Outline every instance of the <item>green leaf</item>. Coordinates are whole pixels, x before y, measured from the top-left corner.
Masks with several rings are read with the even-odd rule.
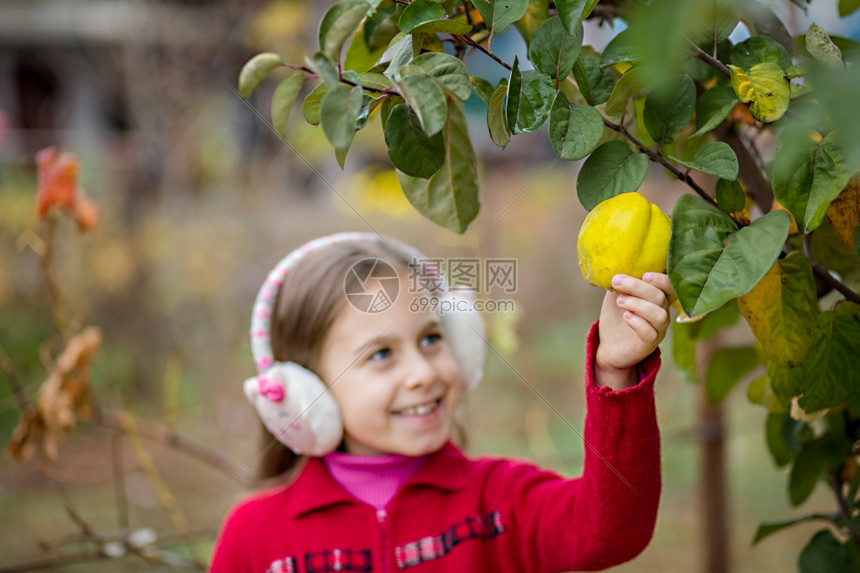
[[[385,127],[384,136],[390,158],[395,167],[408,175],[426,179],[435,173],[445,162],[445,144],[442,134],[438,133],[432,137],[428,137],[421,128],[417,115],[404,104],[399,104],[392,109]]]
[[[287,125],[291,110],[298,94],[306,79],[304,74],[296,73],[289,76],[282,81],[275,90],[272,98],[271,107],[271,112],[273,127],[278,134],[285,135]]]
[[[428,76],[421,74],[413,74],[402,77],[396,85],[402,96],[419,117],[423,131],[429,136],[434,135],[440,131],[444,125],[448,114],[445,94],[437,82]]]
[[[495,88],[491,82],[481,77],[472,76],[470,79],[472,86],[475,92],[484,102],[484,103],[489,105],[490,100],[495,90]]]
[[[328,92],[328,87],[324,82],[316,86],[308,96],[304,99],[302,111],[304,119],[311,125],[320,125],[320,108],[322,100]]]
[[[716,195],[717,203],[722,211],[729,214],[742,212],[745,206],[746,196],[740,184],[735,180],[730,180],[720,179],[716,185]]]
[[[644,84],[640,68],[631,68],[621,76],[614,86],[604,108],[605,113],[610,116],[619,117],[625,113],[629,100],[633,97],[642,89]]]
[[[573,67],[573,74],[580,91],[590,106],[598,105],[608,100],[619,75],[611,68],[600,68],[600,58],[583,49]]]
[[[512,133],[522,133],[533,132],[539,128],[546,122],[556,93],[551,78],[536,70],[529,70],[520,74],[515,58],[515,64],[512,70],[507,92],[506,114]]]
[[[724,347],[718,349],[713,353],[706,372],[705,381],[705,388],[708,399],[713,403],[718,403],[722,401],[736,384],[747,374],[760,364],[759,358],[754,348],[750,347]]]
[[[818,304],[812,269],[808,259],[802,254],[796,251],[788,254],[784,259],[776,261],[773,267],[751,291],[738,299],[739,306],[753,333],[760,342],[768,359],[787,367],[802,365],[814,339],[809,327],[818,321]]]
[[[372,72],[363,72],[358,74],[360,84],[365,87],[380,89],[388,89],[392,87],[392,83],[387,77],[380,73]]]
[[[783,70],[788,70],[792,65],[791,57],[783,46],[768,36],[756,35],[732,46],[730,57],[730,63],[747,71],[757,64],[770,62],[776,64]]]
[[[343,152],[348,150],[352,142],[357,126],[363,103],[363,93],[359,87],[351,87],[341,84],[327,92],[322,100],[320,108],[320,118],[323,130],[328,140],[336,150]]]
[[[766,365],[767,374],[770,380],[770,386],[774,393],[783,405],[787,407],[791,405],[792,399],[802,393],[805,374],[802,366],[792,368],[782,366],[775,362],[769,361]]]
[[[672,157],[675,161],[692,169],[720,177],[722,179],[733,181],[737,179],[738,171],[738,162],[736,154],[729,145],[724,142],[719,141],[706,143],[696,153],[692,161],[682,161],[677,158]]]
[[[628,28],[617,34],[609,43],[604,50],[600,60],[600,66],[603,68],[624,62],[637,62],[639,57],[633,44],[631,36]]]
[[[491,139],[498,147],[503,148],[510,142],[511,134],[505,115],[504,103],[507,87],[504,83],[498,87],[493,93],[488,104],[487,117],[488,128]]]
[[[385,49],[399,32],[397,21],[398,17],[396,5],[392,5],[382,9],[377,9],[366,18],[363,27],[363,31],[364,41],[370,51],[375,51],[379,49]]]
[[[472,4],[478,11],[481,15],[491,35],[503,33],[507,28],[526,14],[528,7],[528,0],[472,0]]]
[[[723,121],[738,101],[733,89],[728,86],[720,85],[709,90],[700,96],[696,103],[695,121],[697,130],[689,138],[695,138],[713,129]]]
[[[384,72],[385,76],[393,80],[398,79],[401,68],[412,60],[413,56],[412,36],[408,34],[400,34],[393,39],[381,58],[381,61],[387,61],[388,65]]]
[[[598,111],[592,107],[583,105],[571,106],[563,93],[558,92],[551,109],[549,132],[550,140],[554,150],[559,157],[566,160],[578,160],[590,154],[598,146],[603,135],[603,124],[602,117]]]
[[[556,0],[555,4],[557,9],[560,20],[566,30],[573,34],[575,30],[585,18],[587,18],[597,3],[597,0]]]
[[[460,103],[452,100],[448,108],[448,115],[442,132],[445,142],[445,151],[446,163],[428,179],[414,178],[402,173],[397,174],[407,199],[423,215],[441,226],[458,233],[463,233],[477,214],[479,209],[477,171],[476,158],[468,135],[466,119]]]
[[[807,515],[800,517],[776,521],[765,522],[759,525],[752,544],[755,544],[774,533],[794,525],[807,522],[818,519],[820,520],[835,521],[835,517],[827,514],[816,513]],[[819,572],[827,569],[820,569]]]
[[[266,76],[276,68],[284,64],[283,57],[273,53],[260,53],[251,58],[242,68],[239,75],[238,84],[238,90],[240,95],[243,99],[247,99],[253,91]]]
[[[345,56],[343,66],[344,70],[351,70],[362,73],[365,72],[373,67],[385,51],[385,46],[381,46],[374,50],[371,50],[366,42],[365,35],[359,32],[354,35]]]
[[[519,68],[518,56],[515,56],[508,82],[506,93],[505,112],[507,123],[512,133],[516,125],[522,93],[523,76]]]
[[[525,41],[527,46],[531,43],[534,34],[539,26],[550,17],[549,12],[549,0],[529,0],[528,7],[525,15],[515,22],[515,26]]]
[[[806,34],[806,47],[808,52],[812,55],[814,59],[828,67],[839,69],[844,68],[844,61],[841,50],[835,45],[825,30],[813,22],[810,26]]]
[[[790,93],[789,82],[784,76],[782,68],[777,64],[769,62],[754,65],[747,72],[736,66],[730,65],[732,86],[739,100],[744,103],[751,102],[750,111],[755,118],[763,123],[767,123],[775,121],[782,117],[788,108],[790,100]]]
[[[647,173],[648,159],[644,154],[636,152],[623,140],[610,140],[599,146],[585,161],[578,175],[577,182],[577,193],[580,203],[589,211],[602,201],[620,194],[637,190],[644,180]]]
[[[838,4],[838,8],[840,17],[844,17],[851,14],[860,9],[860,0],[839,0]]]
[[[845,542],[840,542],[829,529],[823,529],[816,533],[802,551],[798,560],[798,573],[819,573],[827,571],[842,571],[847,572],[860,570],[860,556],[857,548],[850,539]]]
[[[769,413],[766,419],[765,426],[765,436],[768,449],[777,467],[783,467],[790,463],[796,457],[797,451],[790,446],[787,438],[791,436],[791,430],[796,422],[786,413]],[[768,530],[762,531],[762,525],[757,533],[754,543],[773,532]]]
[[[321,52],[327,56],[330,60],[339,61],[341,52],[346,39],[353,33],[367,14],[371,6],[364,0],[342,0],[330,7],[321,21],[319,33],[319,44]]]
[[[670,78],[654,88],[646,98],[643,117],[646,129],[654,141],[660,145],[672,142],[674,133],[684,127],[691,121],[695,105],[696,95],[694,82],[689,75],[684,74]]]
[[[807,233],[817,228],[824,220],[828,206],[839,194],[849,181],[851,174],[847,169],[841,150],[836,142],[836,131],[816,142],[801,131],[794,129],[783,131],[781,139],[782,147],[778,150],[772,166],[772,181],[775,198],[794,215],[799,230],[803,233]]]
[[[470,97],[472,90],[471,80],[466,67],[461,60],[448,54],[436,52],[428,52],[420,55],[411,62],[410,66],[416,66],[424,70],[426,74],[438,82],[462,101],[466,100]]]
[[[805,364],[805,382],[799,404],[807,413],[842,404],[860,389],[856,373],[860,372],[860,353],[857,348],[860,337],[860,316],[849,311],[851,307],[850,303],[844,303],[835,310],[822,312],[819,316],[818,327],[814,334],[815,338]]]
[[[671,219],[672,232],[668,252],[668,272],[671,283],[686,313],[692,317],[715,310],[728,301],[749,292],[771,267],[779,254],[788,235],[790,220],[787,213],[780,211],[771,212],[756,220],[749,226],[738,230],[737,224],[717,207],[693,195],[682,195],[676,202]]]
[[[672,334],[672,355],[676,370],[684,381],[695,384],[699,382],[696,360],[696,339],[694,330],[695,323],[680,322],[674,321],[671,326]]]
[[[306,63],[311,70],[331,89],[341,84],[340,76],[336,68],[329,58],[321,52],[317,52],[310,58],[305,58]]]
[[[442,19],[446,17],[446,13],[444,8],[441,4],[425,0],[413,0],[405,9],[402,13],[398,22],[399,29],[405,33],[410,33],[417,27],[425,23]]]
[[[795,458],[791,471],[789,479],[789,498],[792,505],[797,506],[806,501],[813,491],[819,479],[824,472],[825,468],[816,447],[807,447],[808,443]]]
[[[402,32],[411,34],[428,33],[447,33],[461,35],[471,32],[472,26],[465,22],[447,19],[445,9],[441,4],[425,0],[415,0],[407,6],[401,15],[398,25]]]
[[[558,16],[554,16],[545,21],[538,29],[528,49],[528,57],[537,69],[552,78],[562,81],[570,74],[571,70],[579,55],[583,38],[583,26],[575,26],[574,33],[568,33]]]

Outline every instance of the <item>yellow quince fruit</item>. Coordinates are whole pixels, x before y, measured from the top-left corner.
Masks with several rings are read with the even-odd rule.
[[[587,215],[578,234],[577,249],[579,266],[584,278],[589,284],[611,290],[611,278],[618,273],[641,278],[645,272],[665,272],[668,247],[671,230],[669,217],[658,207],[637,192],[627,192],[602,201]]]

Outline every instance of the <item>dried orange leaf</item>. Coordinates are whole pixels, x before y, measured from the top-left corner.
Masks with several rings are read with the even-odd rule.
[[[46,457],[50,460],[57,459],[59,442],[63,434],[74,426],[78,419],[88,419],[91,415],[89,399],[90,361],[101,344],[102,336],[100,329],[91,326],[72,338],[57,359],[52,371],[41,387],[35,409],[25,410],[6,449],[9,455],[20,461],[25,461],[33,455],[40,443]]]
[[[70,209],[74,208],[76,197],[78,166],[77,160],[72,154],[64,153],[58,156],[58,150],[54,147],[49,147],[39,152],[36,157],[38,176],[37,205],[37,213],[41,218],[55,205]]]

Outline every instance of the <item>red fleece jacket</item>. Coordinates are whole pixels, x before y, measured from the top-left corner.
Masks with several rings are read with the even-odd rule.
[[[325,571],[422,572],[553,572],[603,569],[630,560],[646,548],[653,534],[661,486],[659,437],[654,400],[654,382],[660,363],[658,350],[641,364],[642,380],[635,386],[617,392],[597,385],[592,375],[598,338],[596,322],[587,338],[585,456],[583,476],[569,479],[522,461],[487,457],[468,459],[450,442],[429,458],[380,512],[353,497],[334,481],[319,458],[310,458],[293,483],[255,495],[237,505],[226,519],[215,548],[211,569],[212,573],[312,573]]]

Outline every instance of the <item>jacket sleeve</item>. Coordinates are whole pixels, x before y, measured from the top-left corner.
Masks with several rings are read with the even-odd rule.
[[[519,538],[524,569],[544,571],[601,570],[627,561],[641,553],[651,540],[654,530],[661,486],[660,443],[654,400],[654,381],[660,365],[659,349],[640,364],[640,382],[635,386],[618,391],[597,385],[593,373],[598,340],[596,321],[588,334],[585,378],[587,411],[583,435],[585,452],[583,474],[580,478],[566,479],[528,464],[513,464],[504,469],[504,478],[494,484],[502,487],[511,505],[513,533]]]

